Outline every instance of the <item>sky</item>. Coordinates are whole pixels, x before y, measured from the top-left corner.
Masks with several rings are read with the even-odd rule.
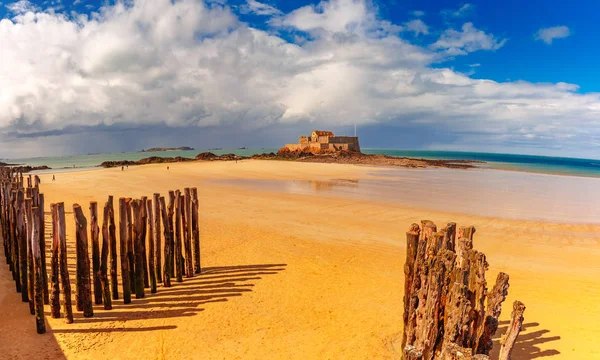
[[[107,1],[88,0],[0,1],[0,158],[131,151],[154,146],[235,147],[279,147],[314,129],[332,130],[337,134],[353,135],[355,124],[363,148],[478,151],[595,158],[600,158],[600,82],[597,14],[600,8],[598,1],[532,0],[528,1],[334,0],[147,0]]]

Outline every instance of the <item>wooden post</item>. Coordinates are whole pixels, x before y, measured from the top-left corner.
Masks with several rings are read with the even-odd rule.
[[[154,260],[155,256],[154,242],[153,238],[154,234],[154,220],[153,213],[152,200],[148,199],[146,202],[147,224],[148,228],[148,240],[147,242],[149,246],[148,248],[149,272],[149,276],[151,293],[156,293],[157,289],[156,274],[155,264]]]
[[[18,236],[18,248],[19,252],[18,257],[20,274],[21,278],[16,281],[21,283],[20,284],[21,293],[23,302],[29,302],[33,300],[29,298],[28,287],[28,265],[27,258],[28,260],[27,230],[26,208],[23,197],[23,191],[19,190],[17,194],[16,207],[17,205],[16,218],[17,223],[16,227]]]
[[[405,280],[404,297],[404,308],[403,317],[404,329],[408,328],[408,321],[411,311],[410,305],[411,297],[411,291],[414,273],[414,264],[416,259],[418,243],[420,231],[418,224],[412,224],[409,230],[406,234],[407,242],[407,250],[406,259],[404,267]],[[402,346],[403,350],[406,345],[406,331],[403,332]]]
[[[488,355],[492,347],[493,343],[492,339],[498,328],[498,319],[501,313],[501,306],[505,299],[508,293],[509,281],[509,275],[500,271],[497,277],[496,282],[492,290],[488,295],[487,300],[486,317],[485,319],[484,330],[479,341],[479,345],[477,353]]]
[[[194,276],[194,269],[192,259],[192,248],[191,241],[192,233],[191,210],[191,203],[192,205],[190,189],[185,187],[184,192],[184,210],[182,214],[182,222],[184,230],[185,263],[186,277],[190,278]]]
[[[78,308],[80,307],[84,317],[93,317],[93,309],[91,291],[90,268],[88,246],[87,225],[87,221],[80,206],[74,203],[73,208],[75,222],[77,253],[77,288],[76,297]]]
[[[117,276],[118,258],[116,236],[116,231],[114,214],[113,197],[111,194],[108,198],[109,214],[109,220],[108,229],[110,248],[110,261],[111,265],[110,270],[110,277],[112,292],[112,299],[116,300],[119,299],[118,290],[118,280]]]
[[[40,334],[46,333],[44,313],[44,303],[43,278],[40,237],[40,213],[39,208],[35,207],[32,211],[33,220],[32,227],[32,254],[34,261],[34,284],[35,312],[37,333]]]
[[[63,301],[66,323],[69,324],[73,322],[73,316],[71,298],[71,289],[67,261],[66,227],[64,205],[62,202],[57,204],[57,212],[56,227],[58,234],[60,248],[59,253],[60,262],[59,263],[61,280],[64,294]]]
[[[174,220],[173,220],[175,201],[175,191],[169,191],[169,204],[167,210],[170,235],[169,239],[170,243],[169,245],[171,250],[168,260],[170,264],[169,265],[170,272],[169,276],[172,278],[175,277],[175,264],[174,260],[175,254],[175,247]],[[167,261],[167,259],[164,260]]]
[[[192,202],[191,211],[192,239],[193,241],[194,259],[194,269],[196,274],[201,274],[201,267],[200,254],[201,256],[200,248],[199,225],[198,217],[199,213],[199,207],[197,189],[195,187],[191,189]]]
[[[127,228],[127,217],[126,210],[127,212],[126,199],[121,197],[119,200],[119,211],[120,249],[121,271],[124,304],[128,304],[131,303],[131,292],[129,271],[128,248],[128,243],[127,239],[128,235]]]
[[[90,228],[92,247],[92,267],[93,271],[92,275],[93,281],[94,301],[96,305],[102,304],[102,290],[100,279],[100,254],[99,237],[98,214],[98,209],[96,200],[95,201],[90,202]]]
[[[135,291],[135,274],[136,272],[134,246],[133,228],[132,213],[131,203],[132,199],[127,197],[126,202],[127,226],[127,256],[129,264],[129,278],[130,283],[131,291]]]
[[[21,273],[27,274],[27,270],[26,261],[20,261],[21,255],[22,257],[20,250],[24,251],[24,257],[26,260],[26,246],[25,244],[21,250],[19,245],[20,241],[20,237],[18,234],[18,221],[17,194],[18,194],[16,190],[11,190],[10,209],[9,208],[10,218],[10,227],[9,231],[10,235],[12,252],[13,274],[13,278],[16,284],[16,291],[19,292],[23,291],[27,293],[27,287],[22,288],[21,284],[22,282]],[[22,271],[21,267],[21,263],[25,263],[25,271]]]
[[[44,210],[45,206],[45,200],[44,195],[40,193],[38,196],[39,225],[40,226],[39,231],[41,252],[42,266],[42,281],[44,305],[48,305],[49,303],[48,277],[47,270],[46,248],[45,233],[45,214]],[[38,187],[39,182],[39,177],[35,174],[35,186]]]
[[[52,318],[60,318],[60,296],[59,273],[59,252],[60,242],[57,227],[58,218],[57,205],[55,204],[51,204],[52,224],[52,240],[51,273],[51,280],[52,290],[50,298],[51,314]]]
[[[506,333],[503,338],[498,359],[501,360],[511,360],[511,353],[517,338],[521,330],[524,319],[523,314],[526,308],[524,304],[519,301],[515,301],[513,305],[513,310],[511,316],[511,321],[508,329]]]
[[[24,203],[25,205],[25,209],[27,229],[26,233],[27,235],[26,243],[27,249],[27,276],[28,274],[27,284],[30,312],[33,315],[35,315],[34,290],[34,267],[33,263],[32,240],[33,220],[32,207],[33,199],[25,199]]]
[[[170,267],[170,262],[168,259],[170,258],[171,254],[170,240],[171,232],[169,228],[169,224],[167,212],[167,208],[165,204],[165,199],[161,196],[159,200],[160,204],[161,214],[163,223],[165,243],[164,244],[164,259],[163,280],[163,284],[166,288],[171,286],[170,277],[171,270]]]
[[[160,208],[160,202],[159,200],[160,194],[154,192],[153,196],[154,212],[154,221],[153,234],[155,254],[150,255],[155,258],[156,275],[158,283],[162,283],[162,276],[161,247],[161,225],[160,217],[161,219]]]
[[[181,236],[181,217],[183,201],[179,189],[175,193],[175,243],[175,258],[176,276],[177,282],[182,282],[183,269],[181,260],[182,256],[181,249],[182,245]]]
[[[100,268],[99,277],[101,285],[103,297],[104,309],[107,310],[112,310],[112,301],[110,291],[110,285],[108,277],[108,256],[110,244],[109,225],[109,220],[111,208],[110,203],[106,202],[103,212],[102,237],[102,247],[100,263]]]
[[[141,200],[134,200],[131,204],[133,215],[133,231],[135,255],[135,286],[136,298],[144,298],[144,281],[142,245],[143,228],[143,223],[141,207]]]
[[[144,195],[141,199],[140,207],[142,226],[141,233],[142,231],[142,260],[143,272],[144,288],[149,288],[149,279],[148,268],[147,253],[146,238],[147,228],[146,226],[147,222],[146,203],[148,199]]]

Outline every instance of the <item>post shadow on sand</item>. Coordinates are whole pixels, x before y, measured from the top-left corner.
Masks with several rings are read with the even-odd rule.
[[[517,339],[512,352],[512,359],[517,360],[521,359],[526,360],[552,356],[561,354],[557,349],[547,349],[542,351],[537,345],[545,343],[559,340],[561,336],[544,336],[550,332],[550,330],[544,329],[537,330],[535,329],[541,325],[536,322],[524,323],[522,330]],[[493,347],[490,353],[490,359],[498,358],[500,346],[500,340],[507,330],[510,323],[510,321],[500,321],[498,330],[496,332],[493,339]]]
[[[137,299],[133,297],[131,304],[123,304],[121,300],[113,301],[113,309],[109,311],[97,311],[92,318],[83,318],[80,313],[76,312],[74,322],[78,324],[83,323],[97,323],[107,321],[122,321],[144,319],[161,319],[193,316],[206,310],[198,307],[210,303],[218,303],[227,302],[229,298],[241,296],[252,291],[256,281],[261,279],[265,275],[274,275],[284,270],[287,264],[258,264],[254,265],[247,265],[212,267],[203,268],[202,273],[192,278],[185,278],[182,283],[172,282],[172,287],[166,288],[159,286],[156,294],[152,294],[146,289],[145,298]],[[164,327],[92,329],[82,329],[60,330],[64,333],[106,332],[164,330],[173,329],[177,326],[166,326]],[[102,305],[94,305],[95,310],[103,310]]]

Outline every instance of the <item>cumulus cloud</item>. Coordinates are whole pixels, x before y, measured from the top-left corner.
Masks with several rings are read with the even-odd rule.
[[[415,19],[410,21],[405,24],[405,28],[409,31],[414,32],[414,34],[418,36],[418,35],[422,34],[427,35],[429,32],[428,27],[423,21],[419,19]]]
[[[542,41],[549,45],[551,45],[554,39],[560,39],[565,38],[571,35],[570,29],[566,26],[554,26],[556,27],[543,28],[539,29],[534,36],[535,39]]]
[[[424,11],[416,10],[414,11],[412,11],[411,14],[416,17],[421,17],[425,15],[425,12]]]
[[[6,8],[14,14],[24,14],[28,12],[32,12],[40,10],[37,6],[26,0],[21,0],[16,2],[6,5]]]
[[[472,14],[474,10],[475,6],[474,5],[469,3],[465,3],[459,8],[455,10],[446,9],[441,11],[442,15],[446,16],[451,17],[459,18],[468,16]]]
[[[137,0],[103,7],[96,15],[64,15],[39,11],[23,13],[0,22],[0,150],[16,148],[14,139],[27,139],[29,145],[43,140],[55,145],[60,134],[83,132],[87,129],[158,129],[162,135],[170,129],[189,134],[188,129],[236,129],[237,133],[258,133],[293,127],[342,127],[352,125],[393,127],[425,132],[435,128],[455,144],[472,144],[483,139],[488,146],[528,142],[539,146],[588,147],[599,144],[600,94],[579,94],[577,85],[481,80],[439,66],[438,62],[449,54],[463,54],[479,50],[496,50],[505,43],[467,23],[458,31],[448,29],[432,47],[416,46],[402,38],[397,25],[380,19],[364,0],[331,0],[275,17],[279,31],[306,35],[301,45],[241,22],[228,6],[198,0]],[[75,146],[85,146],[86,141],[81,140]]]
[[[444,50],[450,55],[463,55],[480,50],[485,50],[494,51],[502,47],[506,43],[507,39],[498,39],[494,36],[476,28],[469,22],[462,25],[461,32],[454,29],[448,29],[443,33],[438,41],[430,46],[434,49],[439,49]]]
[[[258,15],[267,16],[280,15],[281,11],[274,7],[268,4],[262,3],[255,0],[247,0],[245,4],[241,6],[241,12],[246,14],[251,13]]]

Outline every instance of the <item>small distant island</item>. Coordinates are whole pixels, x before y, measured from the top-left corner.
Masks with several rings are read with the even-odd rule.
[[[194,148],[185,146],[181,146],[183,147],[173,148],[167,148],[160,147],[145,149],[143,149],[139,152],[155,152],[174,151],[182,151],[195,150]]]

